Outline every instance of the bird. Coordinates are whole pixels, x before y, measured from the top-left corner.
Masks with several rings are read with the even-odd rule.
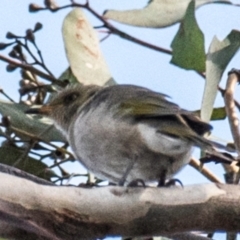
[[[61,91],[47,103],[38,108],[31,108],[25,112],[31,114],[41,114],[47,116],[52,119],[55,125],[65,136],[69,143],[73,151],[76,158],[91,172],[97,177],[115,184],[124,185],[139,179],[145,182],[157,182],[160,186],[165,184],[166,180],[170,179],[186,165],[190,162],[191,154],[195,146],[212,153],[219,144],[209,140],[204,137],[205,134],[212,130],[212,126],[206,122],[203,121],[191,111],[183,109],[171,101],[167,95],[153,91],[147,88],[133,85],[121,84],[104,87],[95,85],[72,84]]]

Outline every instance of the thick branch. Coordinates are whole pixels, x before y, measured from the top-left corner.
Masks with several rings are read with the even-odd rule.
[[[17,226],[11,225],[8,223],[4,221],[0,221],[0,231],[1,237],[8,239],[12,239],[17,240],[19,239],[24,240],[49,240],[49,238],[42,237],[41,235],[38,235],[34,233],[31,233],[25,230],[18,228]],[[195,240],[194,238],[193,240]],[[197,238],[196,240],[198,240]]]
[[[54,185],[53,183],[41,178],[35,176],[26,172],[11,166],[5,164],[1,164],[0,162],[0,172],[19,177],[26,179],[27,179],[36,183],[44,185]]]
[[[125,236],[148,236],[167,235],[177,233],[182,233],[192,231],[216,231],[220,230],[233,231],[240,231],[240,222],[239,220],[240,208],[239,200],[240,196],[240,186],[234,185],[212,184],[187,186],[183,188],[141,188],[105,187],[90,189],[71,187],[60,187],[39,185],[30,181],[5,174],[0,172],[0,219],[11,225],[16,225],[20,228],[43,236],[50,239],[65,239],[102,238],[108,236],[118,235]],[[4,235],[1,231],[0,235]]]

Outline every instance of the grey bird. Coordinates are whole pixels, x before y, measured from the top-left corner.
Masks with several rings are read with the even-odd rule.
[[[196,146],[208,151],[215,152],[214,147],[219,145],[202,137],[205,133],[210,131],[212,127],[191,112],[183,109],[168,100],[166,95],[152,91],[146,88],[132,85],[117,85],[106,87],[102,87],[94,85],[73,85],[63,90],[47,104],[39,108],[28,109],[27,113],[36,113],[45,115],[52,119],[56,125],[66,137],[77,159],[91,172],[101,179],[120,184],[129,183],[137,179],[141,179],[145,182],[159,181],[160,185],[164,184],[165,180],[170,178],[189,162],[193,147]]]

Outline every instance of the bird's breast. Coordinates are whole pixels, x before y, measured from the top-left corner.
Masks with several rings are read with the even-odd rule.
[[[126,180],[130,181],[139,178],[148,181],[158,180],[163,171],[167,170],[167,176],[170,176],[180,169],[185,164],[189,161],[189,156],[191,147],[187,143],[158,134],[154,128],[118,118],[108,110],[104,104],[95,109],[80,113],[74,122],[69,126],[68,140],[76,156],[83,164],[86,168],[92,172],[98,177],[102,179],[106,179],[113,182],[118,182],[122,177],[131,161],[136,161]]]

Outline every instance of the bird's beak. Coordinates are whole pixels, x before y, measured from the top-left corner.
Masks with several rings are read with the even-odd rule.
[[[52,107],[51,107],[48,105],[44,105],[38,108],[31,108],[25,111],[26,114],[37,114],[46,115],[46,116],[50,115],[51,111],[52,111]]]

